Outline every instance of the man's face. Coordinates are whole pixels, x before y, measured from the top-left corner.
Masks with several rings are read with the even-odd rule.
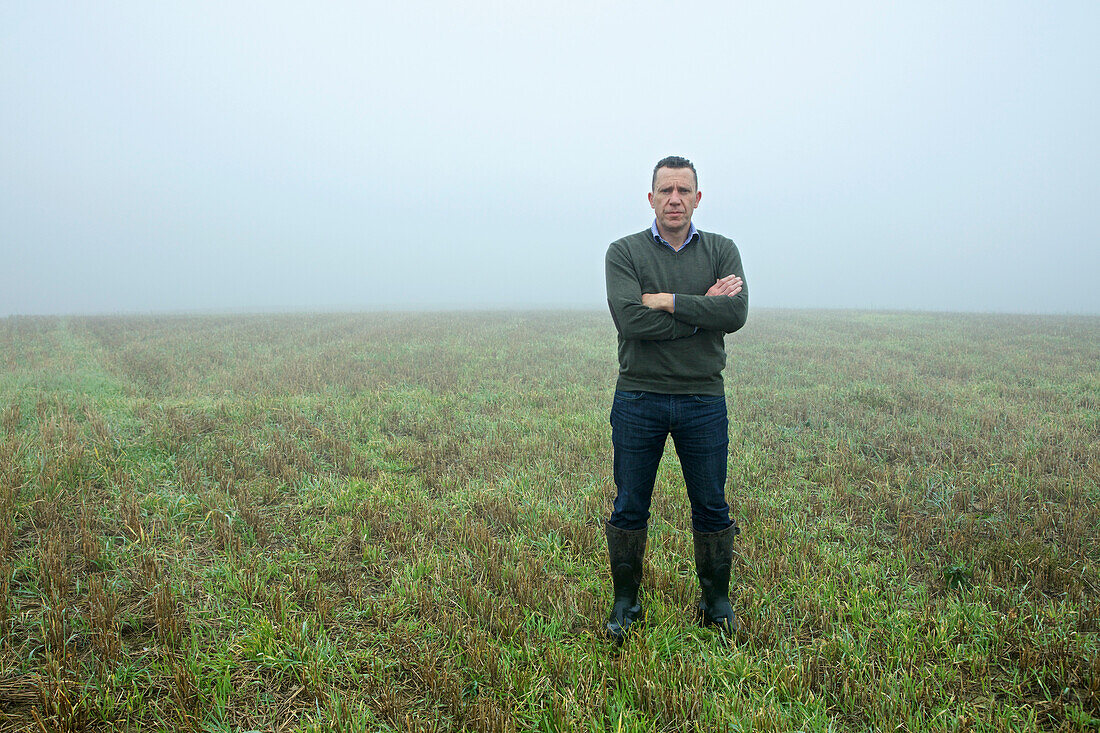
[[[649,201],[655,212],[659,228],[668,231],[677,231],[686,230],[689,226],[693,212],[700,202],[701,192],[697,191],[694,176],[690,168],[662,168],[657,171],[654,189],[649,195]]]

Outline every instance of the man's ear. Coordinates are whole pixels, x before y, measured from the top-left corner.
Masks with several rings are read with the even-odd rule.
[[[651,191],[648,195],[648,198],[651,208],[653,207],[653,194]]]

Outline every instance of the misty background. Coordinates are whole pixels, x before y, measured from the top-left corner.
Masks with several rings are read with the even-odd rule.
[[[685,155],[698,165],[703,200],[693,219],[699,228],[730,235],[741,249],[753,307],[869,308],[1100,314],[1100,141],[1100,2],[879,2],[427,2],[402,3],[140,2],[5,2],[0,8],[0,314],[516,307],[604,307],[603,256],[610,241],[648,226],[653,216],[646,200],[653,163],[667,154]]]

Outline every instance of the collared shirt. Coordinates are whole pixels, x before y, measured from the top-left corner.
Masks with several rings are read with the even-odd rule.
[[[656,242],[663,244],[667,246],[674,251],[680,251],[689,243],[690,243],[697,234],[697,230],[694,223],[690,223],[688,234],[679,250],[674,247],[660,235],[657,225],[657,219],[655,218],[651,226],[651,232]],[[673,310],[675,310],[675,303],[676,299],[675,294],[673,294]],[[696,326],[695,333],[699,330]]]
[[[655,218],[651,226],[651,232],[656,242],[663,244],[667,246],[675,251],[679,251],[660,235],[657,224],[657,219]],[[690,227],[684,242],[680,249],[687,244],[690,243],[697,233],[697,230],[694,223],[690,223]]]

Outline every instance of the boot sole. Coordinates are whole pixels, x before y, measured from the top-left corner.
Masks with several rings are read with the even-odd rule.
[[[633,618],[624,626],[620,627],[616,633],[609,621],[605,626],[604,631],[607,637],[621,645],[632,632],[632,629],[640,628],[644,619],[645,615],[644,611]]]
[[[724,617],[717,619],[708,616],[702,608],[697,607],[696,614],[698,622],[704,627],[715,627],[724,632],[731,635],[735,634],[739,631],[739,626],[736,617],[730,618]]]
[[[732,635],[737,633],[739,627],[735,619],[733,620],[726,619],[716,620],[711,619],[709,620],[704,620],[703,623],[704,627],[714,627],[727,634]]]

